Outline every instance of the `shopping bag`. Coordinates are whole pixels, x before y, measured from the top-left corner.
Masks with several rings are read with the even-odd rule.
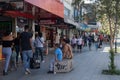
[[[39,69],[40,67],[40,59],[38,58],[32,57],[34,58],[30,58],[30,68],[33,69]]]

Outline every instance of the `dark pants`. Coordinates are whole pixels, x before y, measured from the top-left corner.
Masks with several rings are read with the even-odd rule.
[[[45,60],[43,58],[43,47],[36,47],[36,51],[34,56],[37,57],[40,55],[41,57],[41,61]]]
[[[21,60],[22,62],[23,60],[23,58],[22,53],[20,53],[20,49],[19,45],[16,45],[15,48],[17,54],[16,57],[16,61],[17,63],[19,58],[19,54],[20,54]]]
[[[91,50],[91,47],[92,43],[90,41],[88,44],[89,46],[89,50]]]

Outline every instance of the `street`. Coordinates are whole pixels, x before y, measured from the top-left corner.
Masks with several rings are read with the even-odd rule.
[[[41,67],[40,69],[32,70],[32,74],[28,75],[25,75],[24,72],[23,67],[19,67],[17,71],[10,72],[7,76],[0,76],[0,80],[120,80],[120,76],[112,75],[105,75],[101,74],[102,70],[107,69],[108,69],[109,59],[109,54],[105,51],[103,51],[107,45],[103,45],[105,46],[103,47],[97,51],[95,49],[93,45],[92,47],[92,51],[89,51],[88,47],[84,47],[82,53],[74,53],[73,66],[73,70],[71,72],[67,73],[48,74],[47,73],[49,66],[49,62],[52,56],[52,53],[48,53],[50,54],[46,57],[46,61],[45,63],[41,63]],[[120,57],[119,59],[120,55],[119,52],[117,55],[116,53],[115,59],[115,63],[118,69],[120,69],[120,63],[119,65]]]

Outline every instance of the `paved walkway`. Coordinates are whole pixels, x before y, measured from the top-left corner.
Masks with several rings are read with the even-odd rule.
[[[106,46],[102,48],[97,51],[96,51],[93,46],[92,51],[88,51],[90,50],[88,48],[84,48],[82,53],[81,54],[79,53],[74,53],[74,64],[73,62],[74,66],[74,70],[68,73],[57,73],[56,75],[52,74],[47,74],[48,69],[49,61],[52,56],[50,53],[46,58],[46,62],[41,64],[41,68],[36,70],[32,70],[32,74],[28,75],[24,75],[23,68],[18,68],[18,70],[13,72],[9,73],[9,75],[5,76],[0,76],[0,80],[120,80],[120,76],[112,75],[105,75],[101,74],[101,73],[103,69],[107,69],[108,68],[109,60],[109,54],[105,51],[103,51]],[[115,62],[118,69],[120,69],[120,54],[116,54],[115,58]]]

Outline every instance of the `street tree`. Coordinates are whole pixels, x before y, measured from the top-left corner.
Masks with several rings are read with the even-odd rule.
[[[117,30],[118,24],[119,26],[118,21],[118,20],[120,17],[119,13],[120,15],[120,7],[117,5],[120,5],[120,1],[118,0],[97,0],[97,13],[99,18],[102,18],[107,19],[103,21],[103,19],[101,19],[101,21],[103,25],[101,25],[107,27],[103,29],[107,29],[108,26],[108,31],[110,35],[110,61],[109,70],[107,70],[103,71],[103,73],[118,74],[119,74],[117,70],[116,69],[114,61],[114,55],[113,44]]]

